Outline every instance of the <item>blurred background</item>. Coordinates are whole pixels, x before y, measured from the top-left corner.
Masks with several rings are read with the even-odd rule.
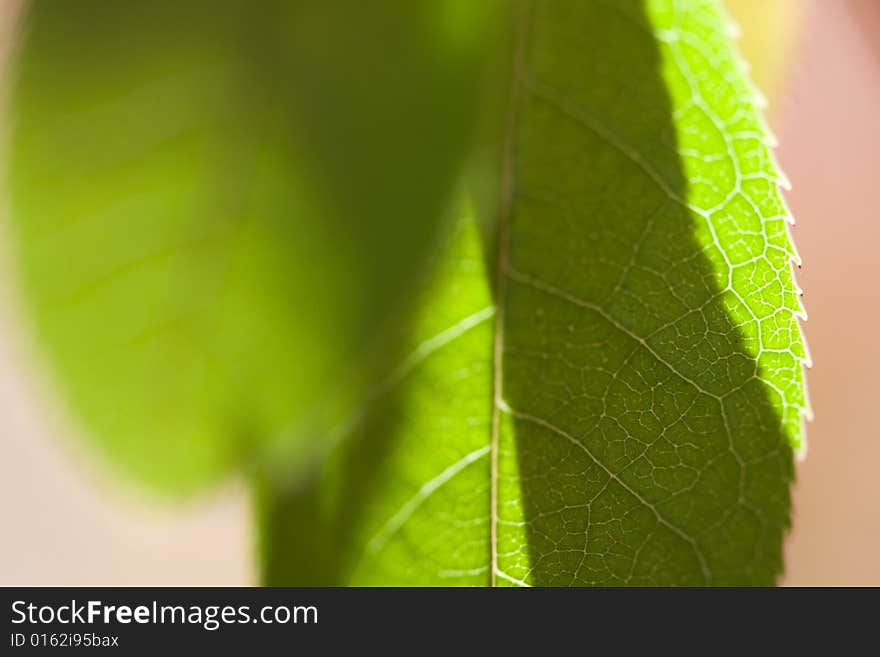
[[[786,585],[880,585],[880,419],[872,407],[880,397],[880,345],[873,327],[880,317],[880,300],[873,261],[880,228],[875,192],[880,182],[880,0],[731,0],[730,6],[743,28],[741,45],[754,65],[756,79],[771,101],[767,115],[779,141],[778,157],[793,186],[787,197],[797,222],[793,235],[804,262],[798,276],[809,315],[805,330],[815,365],[807,378],[816,419],[808,426],[809,455],[798,466],[793,525],[787,545]],[[11,287],[5,276],[0,277],[0,502],[0,584],[249,584],[254,582],[249,505],[243,485],[235,483],[181,506],[167,506],[113,477],[65,426],[46,398],[15,313]],[[0,56],[7,61],[20,1],[0,0]]]

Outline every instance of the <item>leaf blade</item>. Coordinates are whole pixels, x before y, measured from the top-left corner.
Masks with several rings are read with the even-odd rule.
[[[450,432],[414,454],[468,441],[469,447],[427,476],[403,486],[396,512],[385,514],[392,529],[368,569],[342,568],[338,583],[447,583],[437,562],[455,553],[455,496],[402,536],[409,502],[465,460],[489,447],[491,465],[470,488],[481,491],[486,510],[475,521],[487,546],[453,569],[468,583],[506,585],[771,584],[781,570],[781,541],[788,525],[793,446],[799,445],[807,407],[801,367],[807,356],[796,320],[801,310],[789,262],[795,255],[785,228],[787,213],[776,186],[781,180],[750,87],[725,36],[725,22],[715,2],[531,3],[521,73],[514,81],[515,119],[509,136],[507,198],[501,201],[501,271],[494,290],[498,303],[494,344],[484,344],[483,362],[495,361],[495,382],[465,388],[464,396],[481,390],[489,404],[469,432]],[[334,545],[358,564],[363,543],[350,538]],[[296,565],[283,576],[271,583],[298,583]],[[453,408],[462,398],[451,391],[445,399]],[[407,470],[385,476],[406,481]],[[371,576],[393,564],[385,579]]]
[[[265,584],[326,585],[362,584],[371,585],[487,584],[489,579],[488,470],[491,370],[485,348],[491,343],[494,311],[475,222],[466,219],[448,236],[432,277],[426,281],[421,293],[421,312],[408,341],[408,356],[375,386],[374,392],[344,421],[318,465],[315,477],[307,486],[291,485],[283,473],[261,477],[256,483],[256,504],[260,517],[260,560]]]
[[[511,217],[511,245],[502,409],[512,417],[498,451],[517,460],[499,470],[517,472],[520,483],[544,480],[540,485],[521,485],[522,507],[506,522],[527,526],[526,535],[498,536],[518,557],[496,566],[513,580],[543,584],[692,584],[771,583],[781,568],[781,540],[788,521],[788,489],[792,473],[790,443],[797,443],[804,411],[797,295],[790,271],[791,250],[773,164],[751,93],[723,36],[723,19],[714,3],[647,2],[643,15],[637,3],[580,7],[536,2],[531,57],[524,84],[530,93],[520,107],[517,204]],[[582,40],[592,43],[602,63],[564,66],[559,54]],[[566,442],[550,460],[563,473],[555,477],[534,467],[551,440]],[[627,72],[626,79],[605,89],[584,85],[582,79],[601,79],[602,68]],[[553,392],[535,395],[524,382],[549,378],[547,359],[555,359]],[[771,398],[780,381],[793,398]],[[601,172],[587,170],[586,157],[602,161]],[[569,166],[578,176],[552,176]],[[636,49],[638,34],[655,36]],[[760,263],[769,274],[760,277],[753,271]]]
[[[67,7],[39,0],[29,3],[16,62],[9,158],[12,231],[18,272],[38,342],[68,405],[111,459],[131,476],[172,494],[197,490],[236,468],[259,468],[262,461],[284,462],[293,478],[348,398],[357,395],[397,348],[384,342],[410,314],[401,301],[439,235],[449,196],[470,139],[481,70],[481,33],[493,10],[492,3],[470,10],[460,2],[384,2],[369,8],[358,2],[275,3],[257,10],[243,1],[124,3],[81,2]]]

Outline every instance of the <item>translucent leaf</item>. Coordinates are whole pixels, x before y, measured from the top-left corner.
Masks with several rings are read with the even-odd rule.
[[[433,249],[471,136],[483,74],[483,48],[491,41],[494,4],[426,1],[251,3],[242,0],[61,3],[39,0],[29,3],[15,64],[9,156],[12,234],[25,302],[40,346],[71,409],[112,460],[134,476],[169,491],[187,491],[233,468],[269,460],[292,476],[350,398],[370,382],[398,349],[391,339],[410,318],[404,301]]]
[[[790,265],[795,258],[768,135],[717,4],[707,0],[591,2],[545,1],[524,4],[516,33],[509,97],[497,184],[477,186],[497,189],[496,212],[481,210],[480,225],[495,228],[487,271],[497,271],[491,296],[481,269],[474,219],[469,216],[423,292],[423,312],[410,337],[410,356],[390,370],[353,418],[340,428],[312,483],[294,488],[266,479],[259,485],[265,580],[273,584],[684,585],[772,584],[782,569],[782,542],[789,520],[793,449],[803,445],[802,423],[807,410],[802,369],[807,357],[798,324],[800,304]]]

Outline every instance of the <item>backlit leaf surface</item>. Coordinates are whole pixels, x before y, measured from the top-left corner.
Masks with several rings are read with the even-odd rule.
[[[241,0],[120,2],[35,0],[27,4],[13,70],[8,165],[12,247],[36,341],[77,419],[122,471],[169,492],[191,491],[232,469],[268,460],[291,476],[335,420],[338,409],[392,362],[399,328],[410,315],[402,302],[432,249],[473,130],[486,44],[492,43],[494,3],[383,0],[369,4],[353,0],[252,3]]]
[[[797,321],[801,306],[789,264],[797,258],[787,234],[787,212],[778,190],[781,179],[748,81],[728,40],[725,17],[710,0],[587,1],[540,0],[522,5],[516,32],[504,141],[497,146],[500,173],[495,213],[480,210],[480,226],[493,226],[498,236],[481,253],[471,212],[439,260],[434,281],[424,286],[422,319],[413,328],[410,353],[338,431],[312,482],[292,488],[264,480],[259,496],[265,581],[277,584],[674,585],[772,584],[782,570],[781,545],[788,524],[794,448],[803,447],[802,424],[807,408],[802,369],[807,356]]]

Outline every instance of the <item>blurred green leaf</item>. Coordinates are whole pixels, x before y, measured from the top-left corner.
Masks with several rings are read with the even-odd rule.
[[[477,229],[470,217],[445,239],[432,276],[417,294],[423,308],[406,341],[407,354],[377,382],[368,396],[331,433],[328,448],[312,481],[291,483],[288,478],[267,476],[259,481],[257,512],[262,533],[260,549],[265,581],[271,584],[323,585],[353,583],[380,585],[442,581],[436,573],[477,566],[479,571],[464,580],[455,577],[448,582],[485,583],[485,553],[488,547],[486,516],[488,496],[488,436],[492,369],[489,357],[494,310]],[[364,550],[363,559],[353,559]]]
[[[435,244],[470,139],[482,82],[485,52],[497,23],[497,3],[317,1],[249,3],[243,0],[34,2],[29,3],[15,63],[9,156],[12,233],[24,296],[40,344],[72,409],[108,455],[128,472],[167,491],[186,491],[211,481],[237,464],[267,459],[291,472],[347,405],[395,352],[394,337],[410,319],[404,302]]]
[[[787,211],[777,190],[780,179],[750,85],[728,41],[725,21],[714,0],[544,1],[525,3],[517,32],[508,115],[505,141],[498,146],[501,176],[494,185],[479,177],[478,192],[497,189],[496,214],[479,202],[481,225],[497,227],[497,252],[487,268],[498,272],[491,301],[471,215],[440,257],[435,281],[422,290],[422,318],[413,325],[408,356],[386,373],[358,411],[336,429],[313,480],[292,485],[266,478],[258,484],[264,579],[269,584],[693,585],[772,584],[782,569],[782,540],[789,523],[792,446],[802,446],[802,422],[807,411],[802,366],[807,357],[797,321],[801,308],[789,264],[796,256],[786,230]]]

